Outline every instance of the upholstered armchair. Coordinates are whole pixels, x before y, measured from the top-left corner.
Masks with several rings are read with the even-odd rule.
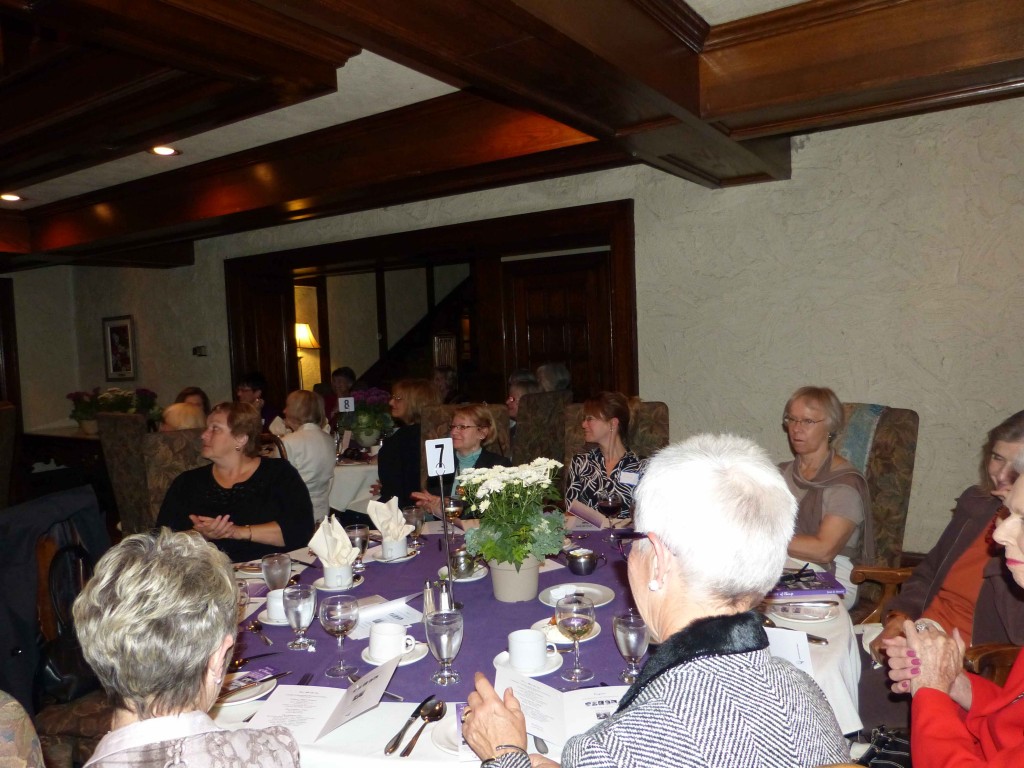
[[[875,582],[859,592],[858,603],[853,612],[855,619],[873,615],[896,593],[897,585],[909,576],[910,570],[898,568],[903,549],[902,545],[913,478],[919,420],[916,411],[875,404],[845,403],[846,427],[836,442],[836,450],[864,474],[870,492],[875,536],[876,562],[860,564],[854,568],[851,578],[854,583]]]
[[[204,430],[200,428],[147,434],[142,439],[142,456],[145,468],[145,480],[148,499],[148,510],[145,519],[140,519],[139,524],[143,526],[140,530],[147,530],[155,525],[161,505],[169,487],[173,480],[184,471],[208,464],[209,461],[201,456],[201,445],[200,436]]]
[[[639,403],[631,415],[627,447],[632,450],[641,458],[648,458],[662,448],[669,444],[669,408],[664,402],[653,401]],[[567,405],[564,412],[565,443],[563,457],[564,465],[569,466],[573,456],[587,449],[587,445],[584,440],[582,427],[583,405],[579,403]]]
[[[517,424],[512,442],[511,458],[513,465],[528,463],[539,457],[545,457],[561,461],[565,444],[565,407],[571,403],[571,392],[564,390],[523,395],[519,401]]]
[[[0,766],[23,766],[27,768],[44,768],[43,756],[38,736],[29,716],[19,702],[6,692],[0,691]],[[61,765],[71,766],[71,758],[70,751],[66,751],[66,761],[62,761]]]
[[[5,401],[0,401],[0,509],[6,508],[10,502],[10,490],[13,466],[13,453],[16,430],[16,408],[12,403]]]
[[[454,405],[439,405],[424,407],[421,417],[421,441],[449,437],[449,426],[455,411],[460,406]],[[509,420],[507,409],[503,404],[487,404],[486,408],[490,411],[496,426],[497,444],[490,449],[506,457],[510,456]],[[421,481],[423,489],[427,487],[427,458],[421,449]]]
[[[142,450],[143,437],[147,434],[146,418],[140,414],[112,413],[98,413],[97,417],[101,447],[118,509],[122,533],[126,535],[146,530],[153,525],[149,517],[149,501]]]

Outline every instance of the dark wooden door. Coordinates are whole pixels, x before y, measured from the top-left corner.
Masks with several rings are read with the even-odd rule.
[[[505,262],[503,268],[506,371],[522,368],[535,369],[538,365],[549,362],[564,362],[571,372],[574,395],[579,400],[601,390],[620,388],[621,383],[615,373],[612,325],[612,305],[609,287],[609,252],[602,251],[594,253]]]
[[[13,280],[6,278],[0,278],[0,401],[10,401],[17,407],[19,431],[21,423],[21,408],[20,375],[18,361],[14,299]]]

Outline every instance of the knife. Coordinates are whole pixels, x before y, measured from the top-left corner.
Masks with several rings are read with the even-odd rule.
[[[233,689],[222,694],[216,699],[217,703],[221,702],[225,699],[239,692],[262,684],[266,682],[279,679],[292,673],[288,671],[274,674],[246,684]]]
[[[430,695],[417,706],[405,724],[392,740],[388,742],[384,750],[385,755],[390,755],[396,751],[410,726],[419,719],[424,709],[429,703],[435,699],[435,695]]]
[[[247,663],[253,660],[273,655],[277,655],[281,652],[269,652],[267,653],[258,654],[232,659],[228,666],[233,671],[239,669]]]

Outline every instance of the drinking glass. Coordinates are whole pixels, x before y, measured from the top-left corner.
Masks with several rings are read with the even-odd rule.
[[[261,561],[262,574],[269,591],[285,588],[291,575],[291,557],[287,554],[279,553],[265,555]]]
[[[638,662],[647,651],[649,643],[649,634],[647,626],[643,618],[634,609],[630,609],[625,613],[616,615],[613,619],[613,632],[617,648],[627,663],[627,667],[620,675],[620,680],[625,683],[632,684],[641,670]]]
[[[361,573],[365,571],[365,566],[362,561],[363,556],[367,548],[369,540],[369,527],[366,525],[351,525],[344,527],[350,541],[351,545],[359,551],[359,555],[353,565],[353,573]]]
[[[237,594],[237,598],[238,622],[244,621],[247,612],[249,597],[248,581],[244,579],[236,580]]]
[[[603,491],[597,493],[597,508],[599,512],[609,519],[617,519],[622,510],[623,504],[621,499],[617,493],[613,491],[609,492]]]
[[[346,595],[332,595],[321,600],[319,608],[319,620],[322,627],[327,633],[337,638],[339,656],[337,664],[326,670],[325,675],[332,678],[343,677],[357,668],[344,662],[344,639],[358,621],[358,602],[356,598]]]
[[[424,521],[424,510],[415,506],[409,506],[402,509],[404,519],[407,525],[413,525],[412,538],[410,544],[412,548],[417,549],[422,546],[422,541],[420,537]]]
[[[431,653],[440,663],[440,667],[431,678],[437,685],[445,686],[460,683],[460,675],[451,666],[460,649],[463,637],[463,616],[458,610],[450,611],[437,611],[428,615],[425,621],[426,638]]]
[[[289,624],[297,636],[287,647],[293,650],[304,650],[315,649],[315,641],[304,636],[314,616],[316,603],[316,589],[311,585],[293,585],[284,588],[283,599],[284,609]]]
[[[593,602],[588,598],[575,595],[572,595],[559,599],[556,605],[556,615],[557,625],[562,634],[574,641],[574,666],[561,674],[562,679],[573,682],[582,682],[594,678],[594,673],[590,669],[581,667],[579,657],[579,642],[581,638],[590,632],[595,620],[595,614]]]

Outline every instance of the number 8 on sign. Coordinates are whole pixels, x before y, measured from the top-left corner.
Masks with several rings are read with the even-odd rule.
[[[429,476],[434,477],[455,473],[454,451],[451,437],[443,438],[425,441],[425,453],[427,460],[427,470]]]

